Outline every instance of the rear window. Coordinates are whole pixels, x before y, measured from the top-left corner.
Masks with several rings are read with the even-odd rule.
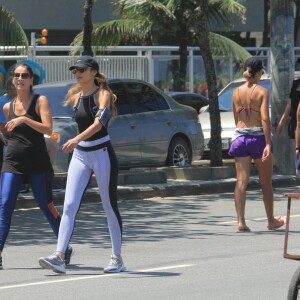
[[[116,106],[118,114],[119,115],[121,115],[130,114],[132,109],[129,101],[127,92],[123,84],[121,83],[114,83],[109,85],[112,91],[116,96],[117,97],[116,102]]]

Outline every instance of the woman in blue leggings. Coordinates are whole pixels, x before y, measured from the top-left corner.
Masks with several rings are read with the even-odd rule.
[[[9,136],[6,153],[2,167],[1,182],[0,215],[0,269],[2,269],[2,253],[6,239],[10,230],[11,219],[22,182],[25,177],[29,179],[35,199],[48,221],[55,235],[58,236],[60,220],[58,212],[52,202],[51,178],[52,167],[44,139],[44,134],[50,135],[52,130],[52,120],[51,111],[46,97],[41,95],[34,95],[32,90],[33,76],[33,71],[27,64],[17,64],[13,70],[13,84],[16,89],[16,97],[4,105],[3,109],[4,113],[8,120],[5,126],[5,128]]]
[[[65,251],[73,232],[75,222],[75,218],[80,206],[81,200],[90,178],[93,172],[95,174],[103,207],[106,213],[108,226],[112,244],[112,250],[111,259],[108,265],[103,271],[107,273],[113,273],[125,271],[125,266],[121,256],[122,234],[122,222],[117,203],[117,188],[118,164],[116,156],[111,144],[107,129],[108,124],[116,114],[116,111],[114,103],[116,98],[107,85],[105,76],[99,72],[99,66],[93,57],[87,56],[82,56],[77,61],[70,69],[73,73],[77,81],[77,85],[71,89],[68,93],[66,102],[74,107],[74,117],[78,125],[79,134],[65,143],[62,148],[65,153],[69,153],[74,150],[72,158],[69,166],[63,212],[56,251],[52,256],[40,258],[39,262],[42,267],[52,270],[57,273],[65,273]]]

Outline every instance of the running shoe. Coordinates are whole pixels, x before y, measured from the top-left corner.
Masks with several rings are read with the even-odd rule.
[[[104,273],[117,273],[126,271],[126,268],[121,257],[120,256],[118,257],[114,255],[111,255],[111,258],[109,264],[104,269]]]
[[[2,256],[0,256],[0,270],[4,269],[3,268],[2,261]]]
[[[65,261],[57,255],[55,254],[53,254],[48,257],[42,257],[39,259],[39,263],[42,268],[49,269],[53,270],[55,273],[64,274],[66,273]]]
[[[75,249],[69,245],[68,246],[65,253],[65,264],[67,265],[71,264],[70,263],[71,258],[75,252]]]

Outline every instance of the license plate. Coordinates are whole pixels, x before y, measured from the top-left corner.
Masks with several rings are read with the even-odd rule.
[[[225,150],[229,149],[229,140],[227,139],[222,139],[222,150]]]
[[[229,139],[222,139],[222,150],[225,150],[229,149]],[[210,150],[209,145],[209,143],[207,143],[206,145],[205,143],[204,149],[205,151],[209,151]]]

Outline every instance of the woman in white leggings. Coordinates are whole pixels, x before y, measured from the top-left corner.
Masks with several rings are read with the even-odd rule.
[[[77,61],[70,69],[76,77],[77,83],[68,93],[66,103],[72,105],[74,109],[74,118],[77,123],[79,134],[65,143],[62,148],[63,152],[67,153],[74,152],[69,166],[63,213],[60,226],[56,252],[48,257],[40,257],[39,264],[44,268],[50,269],[57,273],[66,273],[65,260],[65,251],[73,233],[76,215],[79,209],[82,198],[92,173],[95,174],[102,202],[107,218],[108,227],[112,244],[112,253],[110,261],[104,272],[109,273],[113,273],[125,271],[126,269],[121,256],[122,234],[122,222],[117,203],[117,190],[118,164],[116,156],[111,144],[107,129],[108,124],[116,114],[116,109],[114,103],[116,98],[107,85],[105,75],[99,72],[99,66],[93,57],[87,56],[82,56]]]

